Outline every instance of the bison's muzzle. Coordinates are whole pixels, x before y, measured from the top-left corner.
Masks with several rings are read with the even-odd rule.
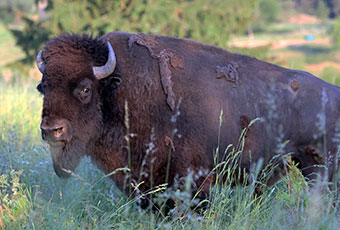
[[[43,140],[47,141],[50,145],[58,145],[62,144],[66,142],[70,142],[72,138],[71,126],[70,126],[68,121],[64,119],[55,119],[52,121],[46,118],[44,118],[41,124],[40,129],[41,127],[42,136]]]

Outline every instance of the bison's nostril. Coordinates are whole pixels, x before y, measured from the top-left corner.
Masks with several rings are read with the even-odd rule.
[[[64,128],[62,127],[54,129],[54,135],[56,138],[60,138],[63,134],[63,132]]]
[[[64,137],[66,132],[66,128],[62,126],[57,126],[53,127],[41,127],[42,132],[42,136],[44,140],[51,141],[58,141],[63,140]]]
[[[49,142],[53,143],[66,141],[70,141],[72,137],[70,124],[67,120],[63,119],[43,118],[40,128],[41,128],[42,134],[43,139]]]

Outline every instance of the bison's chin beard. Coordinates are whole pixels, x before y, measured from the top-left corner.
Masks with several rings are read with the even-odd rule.
[[[72,175],[82,158],[85,154],[85,150],[86,148],[80,143],[74,143],[77,141],[73,140],[72,142],[61,144],[63,145],[56,145],[50,144],[50,150],[53,162],[53,166],[56,173],[58,177],[63,178],[68,178]]]

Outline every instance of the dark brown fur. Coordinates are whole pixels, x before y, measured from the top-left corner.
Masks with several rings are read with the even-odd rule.
[[[276,154],[278,127],[283,124],[282,136],[284,141],[291,140],[284,151],[294,153],[295,159],[299,161],[305,175],[315,172],[320,172],[320,168],[313,167],[312,163],[322,163],[314,160],[316,151],[319,155],[336,153],[336,145],[331,141],[335,131],[334,124],[339,117],[340,105],[340,89],[307,73],[283,68],[246,56],[230,53],[226,50],[185,39],[179,39],[154,35],[113,32],[99,38],[93,38],[86,35],[61,35],[48,42],[43,50],[43,57],[46,63],[46,69],[38,88],[44,95],[42,119],[49,123],[58,118],[67,119],[71,124],[73,137],[72,141],[61,148],[50,147],[56,171],[62,168],[74,170],[83,155],[88,155],[107,174],[119,168],[131,167],[131,172],[120,171],[111,176],[122,191],[128,192],[127,176],[131,175],[131,182],[145,181],[140,188],[143,192],[166,181],[168,157],[171,153],[169,177],[167,182],[172,186],[175,177],[185,177],[189,171],[212,170],[214,163],[214,153],[218,144],[219,116],[223,109],[223,120],[219,146],[222,151],[230,144],[237,146],[242,129],[247,127],[253,118],[262,118],[262,122],[255,122],[246,137],[245,149],[240,165],[249,171],[251,164],[262,158],[267,162]],[[315,150],[320,140],[313,137],[318,131],[316,125],[317,115],[321,110],[321,97],[323,88],[327,95],[328,101],[325,108],[327,117],[327,154]],[[108,50],[104,41],[110,41],[117,57],[116,71],[104,80],[96,80],[91,67],[105,65]],[[74,96],[74,91],[85,78],[91,80],[93,88],[90,103],[84,103]],[[236,66],[237,76],[237,83],[220,80],[216,68],[223,66]],[[269,122],[265,121],[269,110],[267,100],[271,96],[275,97],[276,112],[277,118]],[[209,192],[209,186],[215,180],[211,177],[205,182],[202,192],[204,198]],[[129,120],[129,144],[128,149],[126,140],[127,128],[125,122],[127,116]],[[196,188],[199,188],[206,176],[196,177]],[[154,143],[155,148],[147,154],[148,143]],[[122,78],[122,84],[118,87],[116,77]],[[131,155],[131,166],[128,161],[128,151]],[[146,172],[148,176],[141,176],[141,171]],[[274,83],[274,92],[269,90]],[[266,132],[269,124],[271,133]],[[330,178],[334,172],[329,169]],[[128,114],[126,114],[125,104],[127,104]],[[221,153],[220,160],[225,158]],[[252,157],[248,157],[251,150]]]

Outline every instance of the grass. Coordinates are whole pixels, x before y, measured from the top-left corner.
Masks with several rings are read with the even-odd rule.
[[[283,23],[274,23],[268,26],[265,32],[271,34],[275,34],[279,36],[285,35],[291,38],[291,34],[296,32],[297,31],[307,31],[305,30],[311,31],[314,33],[322,33],[326,31],[329,26],[328,24],[301,24],[287,23],[281,22]]]
[[[220,171],[218,175],[227,174],[227,182],[212,189],[211,208],[201,214],[194,212],[188,208],[190,203],[190,186],[183,192],[171,188],[157,198],[162,203],[168,196],[177,200],[177,205],[170,217],[159,217],[156,213],[143,211],[136,205],[136,201],[127,198],[97,169],[90,163],[89,159],[84,159],[73,177],[69,180],[58,179],[54,173],[47,145],[40,140],[39,128],[41,105],[41,98],[35,90],[35,83],[29,83],[23,91],[20,84],[9,85],[0,80],[0,119],[2,129],[0,143],[0,229],[338,229],[339,223],[334,206],[335,199],[331,192],[320,193],[316,190],[311,189],[296,167],[291,162],[286,166],[291,168],[289,174],[272,187],[265,188],[262,196],[256,196],[256,185],[261,182],[255,170],[255,182],[248,185],[240,185],[232,186],[233,173],[237,168],[230,167]],[[228,151],[231,157],[237,158],[236,150],[231,147]],[[187,183],[191,183],[192,177],[187,177]]]
[[[330,67],[326,67],[321,74],[322,79],[323,79],[328,82],[335,85],[340,86],[340,74],[339,69],[329,66]]]
[[[322,45],[310,45],[306,44],[308,45],[299,45],[289,46],[287,49],[298,52],[302,53],[304,55],[306,64],[313,64],[322,62],[326,60],[331,61],[336,61],[335,55],[337,50],[334,49],[330,44]]]

